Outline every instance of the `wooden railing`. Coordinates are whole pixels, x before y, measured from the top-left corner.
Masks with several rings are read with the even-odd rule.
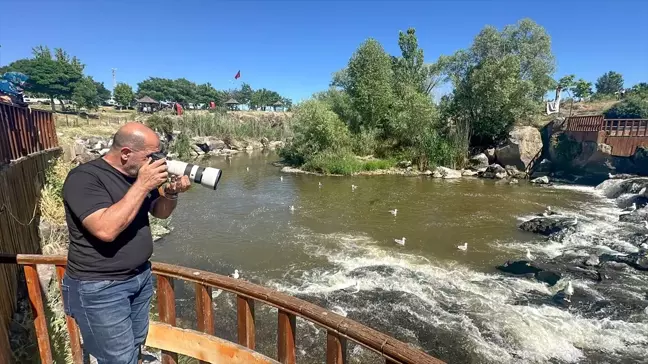
[[[40,110],[34,110],[27,108],[0,102],[0,165],[6,164],[12,161],[36,152],[47,150],[53,148],[58,147],[58,142],[56,133],[54,120],[51,112]]]
[[[609,136],[632,136],[634,137],[639,136],[643,137],[648,136],[647,133],[648,119],[605,119],[603,124],[601,130],[607,132]]]
[[[194,357],[204,363],[277,363],[277,361],[255,352],[255,302],[278,308],[278,329],[277,358],[279,363],[296,363],[296,318],[305,319],[327,330],[326,364],[342,364],[347,362],[347,339],[352,341],[380,355],[388,363],[415,364],[436,364],[442,362],[403,342],[310,303],[282,293],[241,280],[215,274],[210,272],[154,262],[151,268],[157,279],[157,299],[160,322],[151,322],[146,345],[162,350],[162,364],[177,364],[177,354]],[[59,286],[65,271],[66,258],[62,256],[22,255],[0,254],[0,263],[23,265],[31,303],[41,360],[45,364],[53,363],[41,292],[36,266],[40,264],[55,265]],[[215,337],[211,289],[217,288],[237,295],[238,344]],[[198,331],[175,327],[176,321],[174,279],[191,282],[195,285],[197,323]],[[73,319],[66,317],[74,363],[82,363],[82,354],[78,330]]]

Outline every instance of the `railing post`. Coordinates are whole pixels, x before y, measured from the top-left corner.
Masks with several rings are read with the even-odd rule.
[[[37,271],[36,265],[25,265],[24,268],[25,276],[27,284],[29,300],[31,305],[41,361],[44,364],[52,364],[53,362],[47,326],[42,298],[42,294]]]
[[[295,340],[296,324],[296,316],[282,310],[278,310],[278,361],[284,364],[295,364],[296,362]]]
[[[326,364],[347,364],[347,358],[346,354],[347,350],[347,343],[346,338],[342,337],[335,332],[328,330],[327,333],[327,355]]]
[[[255,349],[255,325],[254,304],[254,300],[241,296],[237,296],[237,310],[238,332],[238,343],[241,345],[253,350]]]
[[[200,283],[195,283],[196,297],[196,303],[197,325],[198,330],[213,336],[215,331],[214,326],[212,303],[211,289],[212,288]],[[204,361],[200,361],[201,364],[208,364]]]
[[[70,345],[74,364],[83,364],[83,353],[82,353],[78,329],[74,319],[67,315],[65,315],[66,325],[68,330],[70,341]],[[59,286],[59,289],[62,295],[62,285],[63,279],[65,272],[65,266],[60,266],[56,265],[56,273]]]
[[[175,301],[174,286],[172,278],[169,278],[161,275],[157,275],[157,295],[158,309],[161,322],[168,324],[175,327],[176,323]],[[177,364],[178,360],[177,353],[170,352],[163,350],[162,353],[162,364]]]

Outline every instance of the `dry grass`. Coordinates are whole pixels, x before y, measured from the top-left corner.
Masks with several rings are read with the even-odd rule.
[[[556,114],[547,115],[543,112],[531,120],[521,121],[517,124],[535,126],[540,128],[559,117],[561,117],[595,115],[600,115],[620,101],[618,100],[596,100],[584,102],[572,102],[570,99],[561,103],[560,113]]]

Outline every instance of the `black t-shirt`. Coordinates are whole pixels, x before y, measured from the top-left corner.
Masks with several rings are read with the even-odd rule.
[[[146,263],[152,254],[153,242],[149,224],[148,213],[152,204],[159,196],[158,190],[154,190],[146,197],[133,221],[113,242],[105,242],[93,236],[81,223],[84,219],[98,210],[109,207],[122,199],[136,179],[125,175],[100,158],[80,165],[70,172],[63,186],[63,195],[70,242],[68,254],[67,273],[71,278],[81,280],[123,280],[135,276]]]

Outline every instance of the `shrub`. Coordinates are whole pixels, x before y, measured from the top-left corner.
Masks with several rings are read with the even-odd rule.
[[[635,96],[631,96],[618,103],[609,109],[604,113],[605,118],[612,119],[639,118],[648,118],[648,100],[642,99]]]
[[[379,145],[378,138],[380,133],[375,129],[369,129],[361,128],[360,133],[353,134],[352,139],[352,148],[353,152],[357,155],[364,156],[371,155],[375,153]]]
[[[328,151],[318,154],[305,163],[302,167],[305,170],[327,174],[349,175],[364,171],[371,171],[391,168],[395,163],[391,160],[374,159],[366,160],[361,160],[349,152],[339,152],[337,153]]]
[[[348,129],[335,113],[333,112],[327,104],[321,101],[314,100],[310,100],[305,102],[297,108],[293,120],[293,130],[294,136],[287,146],[280,151],[280,155],[288,162],[298,165],[302,165],[315,157],[319,154],[326,152],[336,154],[349,151],[351,144],[351,138]]]

